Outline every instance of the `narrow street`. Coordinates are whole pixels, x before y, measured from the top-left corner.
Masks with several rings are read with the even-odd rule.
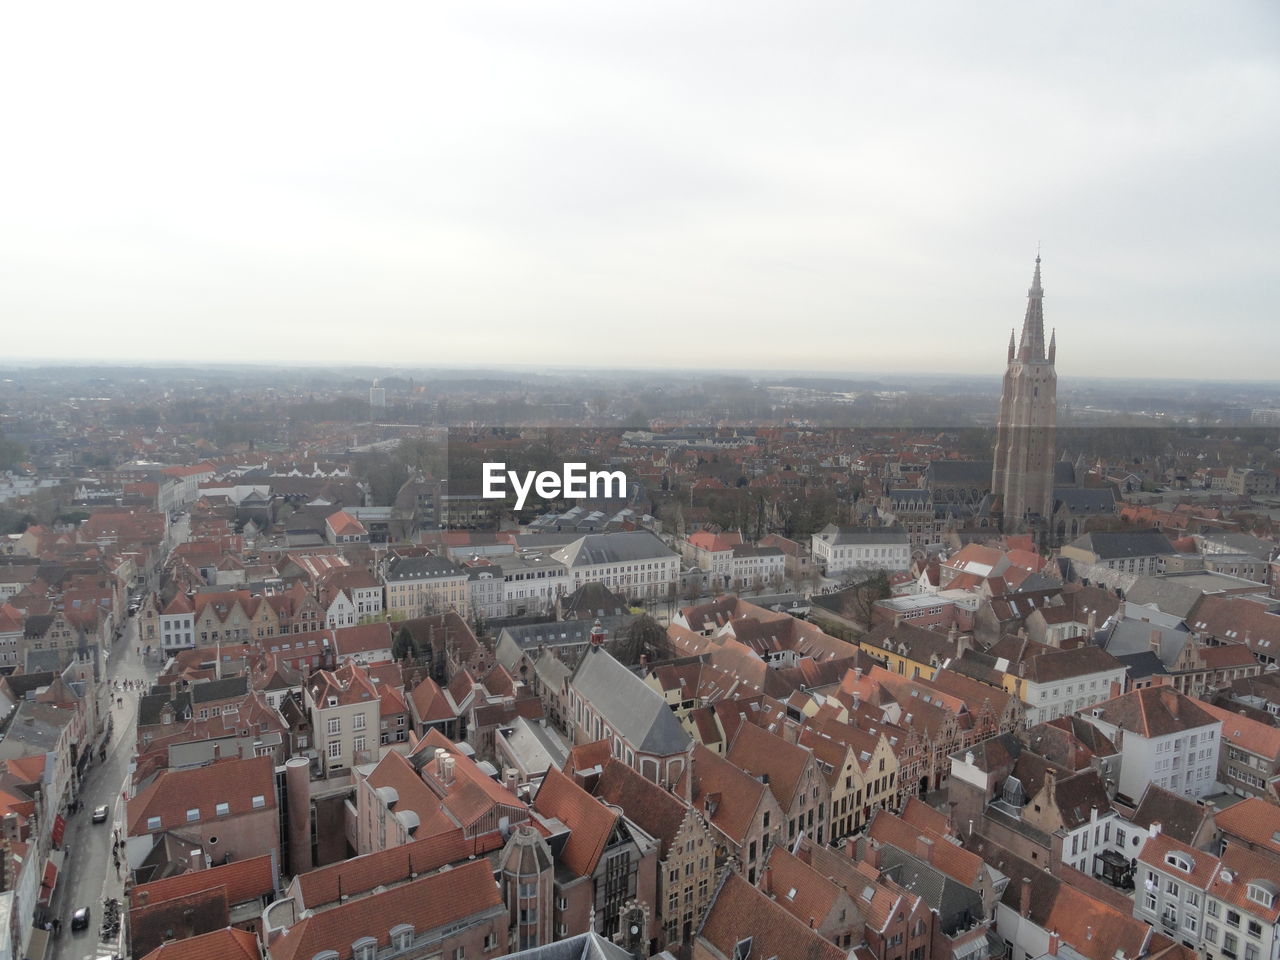
[[[94,761],[83,780],[79,796],[83,807],[68,818],[64,842],[67,857],[51,902],[51,915],[61,920],[61,932],[51,940],[45,956],[54,960],[87,960],[110,957],[119,950],[119,943],[102,944],[99,938],[105,897],[115,897],[123,902],[123,875],[113,867],[111,848],[116,831],[123,833],[124,805],[122,795],[136,740],[137,705],[141,690],[111,694],[110,703],[115,726],[105,762]],[[157,666],[144,664],[137,651],[137,620],[130,616],[122,639],[114,644],[107,663],[106,682],[130,680],[151,682]],[[84,905],[90,909],[89,929],[73,932],[71,928],[72,913]],[[92,824],[92,808],[105,804],[111,809],[107,823]],[[117,708],[117,695],[123,704]]]

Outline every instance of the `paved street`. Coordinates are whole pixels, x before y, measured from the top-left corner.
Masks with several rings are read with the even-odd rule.
[[[68,818],[64,844],[67,855],[51,904],[51,913],[62,920],[61,934],[52,940],[46,956],[58,960],[79,960],[112,956],[118,945],[99,944],[103,897],[113,896],[123,901],[123,877],[114,870],[111,853],[112,838],[124,815],[122,792],[135,744],[137,692],[119,694],[123,699],[123,707],[117,707],[115,693],[110,700],[115,728],[105,763],[94,762],[87,772],[80,794],[83,809]],[[137,620],[129,617],[123,638],[114,645],[107,665],[107,680],[151,680],[156,667],[144,665],[136,650]],[[71,914],[80,906],[89,906],[92,918],[87,931],[71,932]],[[112,807],[109,822],[95,825],[91,821],[93,807],[104,804]]]

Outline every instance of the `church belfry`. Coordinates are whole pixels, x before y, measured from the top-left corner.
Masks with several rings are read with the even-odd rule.
[[[1015,346],[1011,335],[1007,370],[1004,377],[998,421],[992,484],[995,511],[1000,512],[1002,528],[1008,533],[1046,526],[1052,511],[1056,429],[1056,330],[1047,348],[1045,344],[1040,259],[1038,254],[1020,338]]]

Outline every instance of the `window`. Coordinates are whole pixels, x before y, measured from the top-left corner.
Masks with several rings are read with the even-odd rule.
[[[336,759],[341,757],[341,743],[338,741],[333,741],[328,744],[328,757],[332,759]]]
[[[327,730],[328,734],[333,735],[341,734],[341,718],[337,717],[327,719]]]
[[[358,730],[362,730],[366,728],[366,715],[362,714],[356,714],[353,720],[353,729]]]
[[[215,811],[217,816],[226,816],[230,814],[229,803],[224,802],[216,803]]]
[[[261,809],[265,807],[265,795],[255,795],[252,799],[251,805],[253,809]]]
[[[490,933],[486,934],[483,947],[484,951],[488,952],[497,948],[497,938],[495,934]]]
[[[1218,901],[1214,900],[1209,900],[1207,903],[1207,911],[1208,915],[1215,918],[1219,916],[1220,907]]]
[[[353,942],[352,949],[353,960],[376,960],[377,941],[373,938],[365,937]]]
[[[1227,924],[1234,927],[1238,927],[1240,924],[1240,915],[1238,911],[1230,909],[1227,909],[1225,919]]]
[[[200,812],[198,808],[187,809],[186,816],[187,822],[197,822],[200,818]]]
[[[157,830],[161,828],[161,817],[149,817],[147,823],[147,830]]]
[[[1227,932],[1223,934],[1222,947],[1222,954],[1230,960],[1235,960],[1238,954],[1238,935]]]
[[[353,744],[354,751],[359,752],[365,751],[366,747],[366,737],[356,737]]]
[[[1269,909],[1274,903],[1274,894],[1259,884],[1253,883],[1248,885],[1247,891],[1248,899]]]
[[[390,933],[390,937],[393,949],[398,950],[407,950],[411,945],[413,937],[413,929],[412,925],[402,924],[391,928]]]
[[[1173,866],[1181,871],[1189,873],[1193,868],[1193,863],[1186,857],[1177,853],[1169,853],[1165,859],[1166,864]]]

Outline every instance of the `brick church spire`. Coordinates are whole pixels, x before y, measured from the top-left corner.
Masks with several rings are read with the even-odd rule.
[[[1052,510],[1056,431],[1056,330],[1046,348],[1044,335],[1043,290],[1041,283],[1041,257],[1037,255],[1020,338],[1015,352],[1011,347],[1002,389],[992,481],[993,509],[1000,514],[1003,529],[1011,532],[1047,525]]]

